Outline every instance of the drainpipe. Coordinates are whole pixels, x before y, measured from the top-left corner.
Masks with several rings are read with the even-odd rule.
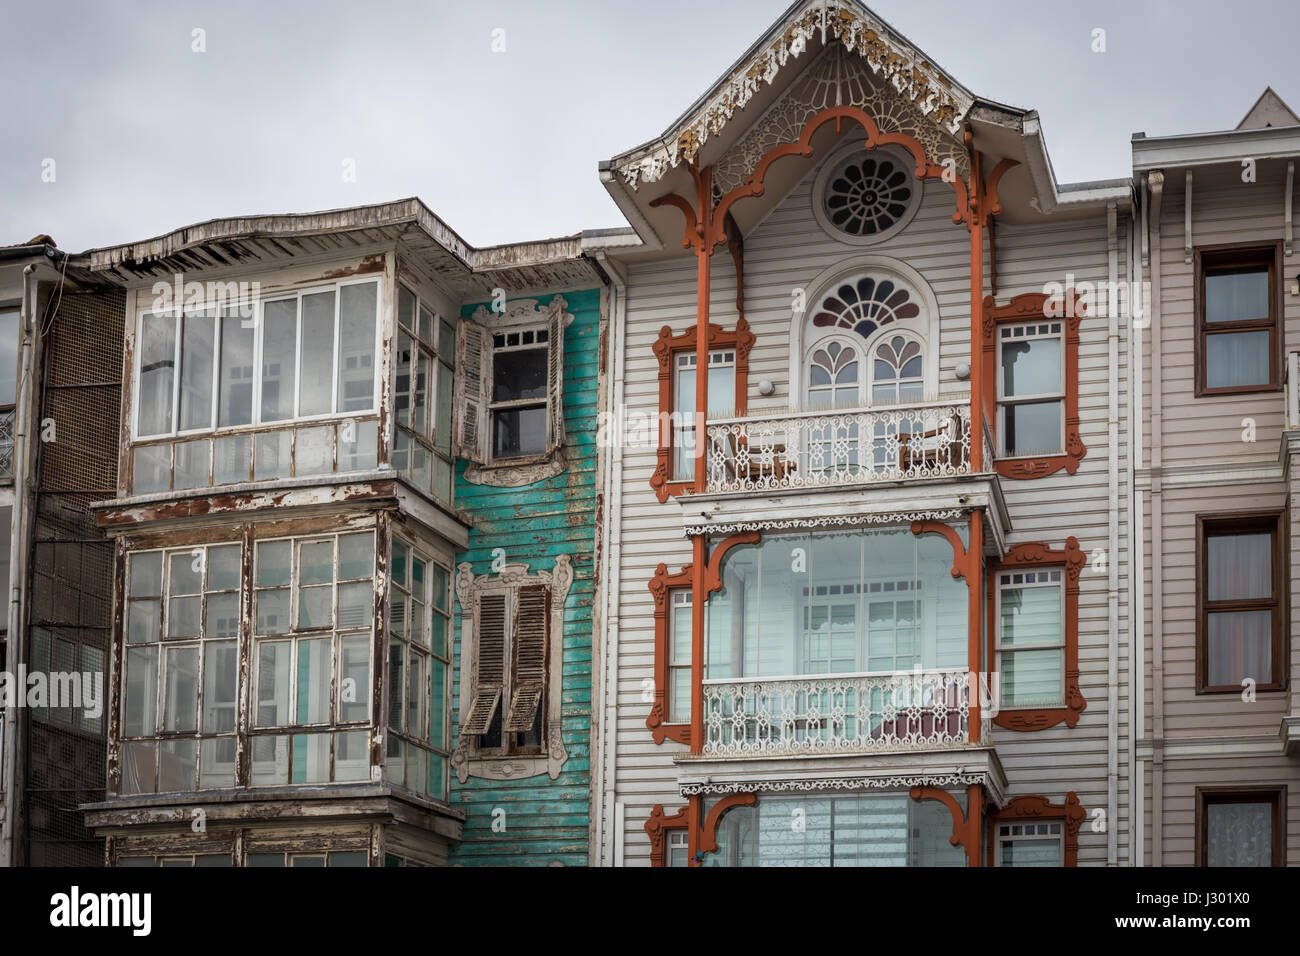
[[[1119,340],[1118,311],[1118,225],[1117,204],[1113,200],[1107,204],[1108,316],[1108,587],[1107,595],[1108,625],[1107,665],[1108,669],[1107,768],[1107,866],[1116,866],[1118,854],[1117,832],[1118,820],[1118,757],[1119,683],[1118,678],[1119,632],[1119,404],[1118,390]]]
[[[1140,220],[1135,222],[1138,233],[1130,242],[1130,317],[1132,321],[1130,336],[1130,355],[1128,365],[1128,421],[1130,425],[1127,474],[1130,507],[1128,580],[1130,584],[1129,625],[1131,640],[1128,667],[1128,680],[1130,707],[1128,729],[1129,808],[1128,861],[1130,866],[1141,866],[1143,855],[1144,780],[1140,775],[1144,765],[1137,759],[1137,744],[1142,736],[1144,697],[1142,679],[1144,672],[1145,590],[1143,549],[1145,544],[1143,502],[1136,489],[1136,471],[1142,464],[1143,420],[1143,330],[1150,321],[1142,291],[1145,261],[1142,252],[1146,244],[1148,200],[1144,178],[1139,189]]]
[[[10,576],[6,623],[9,647],[6,666],[16,673],[18,664],[27,660],[23,631],[22,598],[25,588],[27,572],[28,482],[28,454],[27,441],[29,409],[32,400],[35,326],[33,319],[36,307],[35,264],[28,264],[23,271],[23,289],[20,310],[20,364],[14,416],[14,438],[12,462],[15,488],[10,531]],[[25,749],[20,719],[21,706],[6,707],[4,718],[5,751],[4,782],[5,816],[0,861],[5,866],[15,866],[15,831],[18,824],[19,791],[23,782],[18,779],[18,768],[24,764],[19,755]],[[17,687],[17,694],[25,694],[26,687]]]
[[[600,747],[597,764],[597,780],[593,780],[593,795],[598,803],[593,815],[598,819],[599,863],[603,865],[623,866],[623,806],[618,803],[616,757],[619,666],[621,585],[621,532],[624,436],[617,430],[609,434],[618,440],[611,442],[604,484],[605,516],[605,544],[601,572],[603,583],[601,645],[604,649],[602,685],[598,699],[603,708],[600,718]],[[619,265],[610,261],[604,251],[595,251],[593,256],[609,277],[610,350],[609,401],[607,423],[621,430],[624,402],[626,302],[626,283]]]
[[[1162,171],[1153,171],[1147,175],[1151,193],[1150,229],[1151,337],[1151,423],[1150,484],[1151,570],[1152,742],[1152,788],[1151,811],[1152,843],[1151,866],[1162,866],[1164,713],[1163,708],[1163,526],[1161,476],[1162,450],[1161,289],[1161,207],[1163,195],[1164,175]]]

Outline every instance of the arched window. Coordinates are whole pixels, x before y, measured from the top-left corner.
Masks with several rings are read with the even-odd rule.
[[[811,357],[809,369],[808,407],[812,409],[852,407],[860,403],[862,371],[857,347],[838,341],[830,341],[815,348]]]
[[[910,336],[899,334],[885,336],[874,348],[872,355],[871,384],[871,403],[892,403],[908,400],[920,400],[924,394],[923,351],[921,343]]]

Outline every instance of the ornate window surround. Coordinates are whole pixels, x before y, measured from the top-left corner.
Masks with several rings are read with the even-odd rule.
[[[1078,834],[1082,824],[1087,818],[1087,812],[1080,802],[1075,791],[1066,793],[1064,804],[1053,804],[1041,795],[1023,795],[1010,799],[1006,806],[988,815],[988,859],[990,865],[997,865],[997,832],[998,824],[1010,822],[1035,822],[1059,820],[1064,824],[1062,865],[1066,867],[1076,867],[1078,854]]]
[[[671,815],[666,814],[662,804],[656,804],[652,809],[649,817],[642,826],[650,839],[650,866],[656,868],[667,867],[666,852],[668,830],[683,830],[690,831],[691,804],[681,808]],[[699,797],[693,797],[691,802],[698,801]]]
[[[672,448],[673,436],[671,421],[674,411],[674,393],[673,366],[674,356],[684,351],[695,351],[696,325],[675,336],[670,326],[664,325],[652,347],[658,366],[659,404],[659,419],[656,426],[658,443],[657,464],[649,482],[661,504],[670,497],[688,493],[694,488],[691,481],[672,481]],[[719,325],[710,322],[707,333],[709,350],[735,349],[735,413],[739,418],[747,414],[749,354],[755,340],[747,321],[741,316],[733,330],[727,331]]]
[[[904,230],[915,217],[923,201],[926,180],[915,177],[915,158],[899,147],[881,146],[873,150],[865,149],[861,142],[850,136],[853,141],[843,145],[828,156],[815,177],[811,195],[812,211],[817,221],[830,237],[850,245],[869,246],[884,242]],[[825,197],[832,177],[841,170],[847,160],[858,154],[874,157],[882,154],[895,163],[907,176],[913,191],[903,214],[882,232],[867,237],[846,232],[831,222],[825,209]]]
[[[990,564],[987,577],[987,610],[988,658],[992,667],[996,667],[996,650],[998,626],[996,593],[998,574],[1009,569],[1062,567],[1065,571],[1064,592],[1064,704],[1058,707],[1008,710],[1000,707],[991,720],[998,726],[1013,731],[1040,731],[1064,722],[1069,729],[1075,727],[1081,713],[1088,705],[1079,687],[1078,620],[1079,579],[1087,558],[1076,537],[1069,536],[1063,549],[1053,549],[1043,542],[1031,542],[1014,545],[1000,561]]]
[[[790,323],[789,395],[792,406],[801,401],[807,386],[807,365],[813,345],[833,331],[815,335],[810,328],[811,318],[816,306],[835,284],[857,274],[867,272],[881,274],[903,282],[918,295],[925,316],[877,330],[869,339],[863,340],[863,354],[868,356],[879,336],[890,328],[908,330],[922,342],[925,356],[924,371],[925,395],[937,395],[939,382],[940,311],[938,301],[930,285],[919,272],[901,260],[877,254],[863,254],[842,261],[821,273],[803,287],[813,293],[805,297],[803,311],[792,311]]]
[[[461,634],[460,638],[458,732],[451,763],[461,784],[471,777],[499,780],[526,778],[546,773],[555,780],[567,759],[561,727],[563,672],[564,609],[574,577],[570,556],[562,554],[557,557],[553,570],[530,572],[529,564],[506,563],[499,574],[474,575],[472,564],[467,562],[459,564],[454,586],[461,610]],[[526,756],[479,756],[475,743],[462,732],[472,701],[476,644],[475,606],[483,593],[514,591],[530,585],[542,585],[550,588],[550,608],[546,692],[541,754]]]
[[[463,347],[458,342],[456,381],[454,399],[456,420],[453,429],[459,454],[469,460],[463,478],[472,484],[500,487],[520,487],[558,475],[567,469],[565,424],[563,418],[563,335],[548,343],[548,364],[555,365],[557,348],[560,382],[548,384],[548,391],[555,391],[548,399],[548,415],[556,446],[544,454],[495,462],[487,452],[477,461],[462,451],[462,426],[468,414],[465,393],[468,361],[463,354]],[[567,301],[558,292],[543,308],[537,299],[519,299],[508,302],[503,312],[495,312],[481,305],[473,312],[472,321],[482,328],[485,378],[485,387],[490,394],[492,367],[492,334],[503,330],[518,331],[546,329],[554,313],[559,312],[559,330],[566,329],[575,319],[567,310]],[[491,442],[490,428],[480,422],[479,441],[484,446]],[[466,320],[461,319],[458,328],[458,340],[462,338]],[[478,414],[486,422],[488,415],[486,405]]]
[[[1072,476],[1088,451],[1080,436],[1079,393],[1079,330],[1087,306],[1072,287],[1065,290],[1064,300],[1054,299],[1046,293],[1027,293],[1015,296],[1006,305],[998,306],[994,296],[986,296],[983,303],[983,381],[987,425],[993,431],[997,427],[997,329],[1000,325],[1046,318],[1064,322],[1065,403],[1064,452],[1056,456],[1004,458],[991,463],[996,474],[1013,479],[1032,479],[1045,477],[1063,469]],[[1057,309],[1065,314],[1055,314]]]

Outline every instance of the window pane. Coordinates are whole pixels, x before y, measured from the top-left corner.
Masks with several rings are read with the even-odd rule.
[[[419,310],[419,322],[417,331],[420,337],[426,341],[432,343],[433,341],[433,332],[434,318],[432,313],[422,305]]]
[[[437,749],[446,749],[445,729],[446,725],[446,676],[447,664],[435,659],[430,662],[432,671],[431,708],[430,721],[430,744]]]
[[[416,295],[404,286],[399,285],[398,304],[398,319],[400,324],[411,331],[415,331],[415,318],[417,303]]]
[[[129,562],[130,572],[128,589],[131,597],[158,596],[162,595],[162,551],[131,555]]]
[[[342,580],[372,577],[374,569],[373,533],[368,532],[357,534],[343,535],[339,537],[339,557],[340,564],[338,578]]]
[[[252,424],[254,328],[252,323],[237,313],[222,317],[222,329],[218,410],[218,425],[222,427]]]
[[[326,540],[308,542],[300,544],[299,561],[299,583],[303,585],[312,585],[332,582],[334,578],[333,566],[334,542],[331,538]]]
[[[0,405],[14,404],[16,399],[16,379],[17,375],[20,313],[16,311],[2,311],[0,315]]]
[[[293,739],[293,772],[291,782],[296,784],[329,782],[329,765],[330,735],[325,733],[307,735],[295,735]]]
[[[188,551],[170,554],[169,563],[169,594],[176,595],[199,594],[202,589],[202,576],[206,555],[201,547],[193,552]]]
[[[427,656],[413,651],[410,654],[407,675],[408,684],[406,698],[407,705],[406,730],[408,734],[418,737],[425,733],[428,698],[425,679]],[[428,775],[426,771],[420,778]]]
[[[411,401],[410,428],[422,435],[428,436],[428,399],[430,388],[430,358],[422,351],[417,350],[414,355],[414,379],[411,391]]]
[[[374,384],[377,283],[344,285],[340,292],[340,343],[338,411],[352,411],[374,408]]]
[[[161,600],[156,598],[130,600],[128,608],[128,643],[145,643],[158,641],[160,637],[161,615]]]
[[[1003,406],[1004,420],[1003,437],[1004,451],[1008,454],[1026,454],[1038,452],[1060,453],[1064,446],[1062,431],[1062,401],[1053,401],[1008,405]]]
[[[451,366],[439,363],[436,367],[436,393],[434,431],[434,444],[438,450],[446,453],[450,451],[454,380]]]
[[[691,701],[691,669],[687,667],[673,667],[671,671],[671,678],[669,716],[669,723],[686,723],[690,721]]]
[[[375,469],[377,462],[377,422],[372,420],[360,422],[343,422],[339,427],[338,472]]]
[[[1207,683],[1211,686],[1239,686],[1243,680],[1249,678],[1258,683],[1269,683],[1273,682],[1272,661],[1272,610],[1259,610],[1214,612],[1208,615],[1207,652]]]
[[[267,432],[256,435],[255,458],[255,480],[264,480],[288,477],[290,470],[290,454],[291,434],[286,431]]]
[[[290,680],[290,643],[283,641],[270,642],[259,642],[257,653],[257,713],[256,722],[258,726],[275,726],[289,723],[288,699]]]
[[[545,405],[529,408],[500,410],[493,412],[494,458],[511,458],[542,454],[546,449],[547,409]]]
[[[224,733],[235,730],[235,711],[237,696],[238,656],[237,641],[220,641],[206,644],[204,652],[203,703],[203,733]]]
[[[261,421],[268,422],[285,420],[293,417],[297,337],[297,299],[270,301],[264,305],[262,372]]]
[[[519,351],[495,352],[493,358],[493,402],[499,402],[546,397],[548,349],[524,349]]]
[[[735,366],[710,367],[708,378],[709,394],[708,399],[710,416],[722,417],[734,414],[735,408]]]
[[[166,650],[165,660],[164,717],[162,729],[166,731],[192,731],[197,729],[198,651],[197,647],[172,648]]]
[[[1211,601],[1268,598],[1272,596],[1273,581],[1272,570],[1272,535],[1268,532],[1237,534],[1215,534],[1207,536],[1206,547],[1208,588],[1207,599]]]
[[[362,851],[348,851],[346,852],[330,852],[329,857],[329,867],[367,867],[367,854]]]
[[[171,444],[153,445],[133,449],[132,488],[134,495],[170,490]]]
[[[1001,866],[1034,867],[1058,867],[1063,865],[1060,841],[1055,839],[1032,840],[1019,839],[1001,841],[1001,857],[999,862]]]
[[[1205,335],[1205,384],[1206,388],[1241,387],[1270,384],[1269,345],[1271,334],[1268,330],[1251,331],[1209,334]]]
[[[197,740],[166,740],[159,745],[159,776],[158,789],[160,793],[192,790],[196,787],[197,751]]]
[[[125,737],[136,737],[155,734],[156,730],[156,706],[158,686],[158,647],[153,647],[127,648],[126,673],[126,682],[123,723]]]
[[[221,590],[234,590],[240,588],[241,558],[241,549],[239,545],[230,545],[226,546],[209,547],[207,553],[207,569],[206,589],[210,591]]]
[[[182,319],[182,342],[179,428],[183,430],[212,427],[212,397],[216,318],[214,309],[205,314],[186,313]]]
[[[1063,689],[1063,650],[1041,650],[1003,651],[1001,655],[1002,676],[1001,681],[1001,703],[1003,707],[1035,707],[1058,706],[1062,705]]]
[[[238,637],[240,610],[239,594],[235,593],[224,593],[208,595],[205,619],[205,638]]]
[[[1214,802],[1206,804],[1206,865],[1215,867],[1226,866],[1271,866],[1273,841],[1273,806],[1271,802],[1256,801],[1236,803]]]
[[[327,723],[330,719],[331,639],[299,640],[297,650],[297,681],[296,722],[302,724]]]
[[[369,735],[367,731],[358,731],[335,734],[335,767],[334,778],[335,782],[354,781],[366,781],[370,780],[369,757]]]
[[[289,757],[289,736],[258,736],[253,738],[252,754],[252,785],[276,785],[288,783]]]
[[[390,693],[388,721],[390,727],[396,730],[402,730],[402,720],[404,712],[403,692],[405,688],[405,644],[400,641],[390,641],[389,652],[389,681]]]
[[[250,459],[251,435],[238,435],[215,438],[213,484],[230,484],[250,481]]]
[[[174,640],[199,636],[200,597],[173,598],[168,602],[167,637]]]
[[[248,866],[253,867],[285,867],[284,853],[248,853]]]
[[[256,551],[256,583],[258,587],[281,586],[290,584],[290,566],[292,542],[285,540],[258,543]]]
[[[365,720],[369,718],[370,681],[370,639],[368,635],[353,635],[341,639],[339,720],[344,721]]]
[[[325,474],[333,471],[333,451],[334,425],[321,427],[305,428],[297,429],[295,447],[294,476],[304,476]]]
[[[128,744],[123,747],[122,791],[124,795],[129,795],[156,792],[156,775],[158,751],[156,742]],[[150,734],[154,730],[150,727]]]
[[[334,291],[303,295],[302,353],[300,377],[301,389],[298,415],[305,416],[323,414],[332,412],[334,337]]]
[[[205,487],[209,486],[210,450],[210,442],[206,440],[187,442],[179,442],[175,444],[175,464],[174,489],[178,490]]]
[[[1001,344],[1001,355],[1003,396],[1010,397],[1055,394],[1063,391],[1062,380],[1061,341],[1059,337],[1024,340],[1004,340]]]
[[[256,594],[257,634],[277,634],[288,633],[290,629],[290,619],[289,614],[290,596],[287,588],[272,590],[259,590]]]
[[[1000,643],[1005,646],[1026,645],[1050,645],[1063,643],[1061,590],[1059,586],[1015,588],[1004,587],[1001,591],[1001,616]]]
[[[410,428],[412,409],[415,395],[416,349],[410,337],[404,333],[398,332],[395,359],[395,389],[393,403],[397,423]]]
[[[1208,272],[1205,277],[1205,322],[1230,322],[1268,319],[1270,312],[1268,299],[1269,271],[1268,266],[1254,266],[1245,268]]]
[[[300,588],[298,598],[299,604],[298,627],[302,629],[329,627],[333,625],[333,587],[328,585]]]
[[[370,626],[373,615],[373,593],[372,586],[368,581],[359,583],[343,584],[339,586],[338,629],[350,629]]]
[[[142,437],[171,433],[172,428],[172,409],[176,340],[176,317],[171,314],[150,313],[143,316],[141,322],[140,369],[140,392],[138,404],[138,435]]]

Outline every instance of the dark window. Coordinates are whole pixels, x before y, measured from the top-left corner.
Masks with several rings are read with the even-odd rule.
[[[1256,867],[1281,866],[1285,864],[1285,854],[1283,850],[1285,787],[1254,790],[1197,790],[1197,818],[1198,822],[1197,865],[1212,867]]]
[[[547,453],[547,412],[548,352],[542,333],[526,332],[494,335],[491,414],[493,459],[507,459],[533,456]],[[541,347],[522,347],[521,337],[528,337],[526,345],[531,346],[536,342]]]
[[[1244,681],[1251,680],[1259,690],[1280,689],[1283,685],[1283,613],[1280,599],[1283,557],[1281,552],[1280,515],[1268,514],[1199,518],[1198,655],[1199,690],[1240,692]]]
[[[1277,337],[1276,248],[1268,247],[1197,252],[1198,342],[1200,357],[1198,371],[1198,394],[1268,389],[1278,384]]]

